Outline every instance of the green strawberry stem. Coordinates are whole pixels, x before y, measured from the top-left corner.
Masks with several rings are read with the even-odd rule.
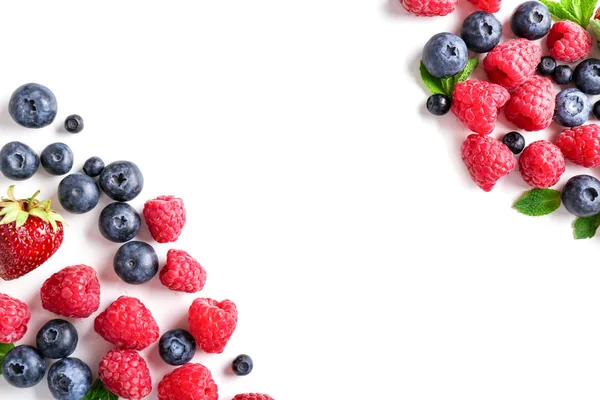
[[[40,192],[38,189],[30,198],[22,199],[16,199],[14,192],[14,185],[10,185],[8,189],[6,198],[2,198],[0,205],[0,217],[1,215],[0,225],[15,222],[17,228],[24,225],[29,217],[34,217],[39,218],[50,224],[55,232],[59,229],[57,222],[61,222],[61,224],[66,224],[62,216],[52,210],[50,206],[50,200],[40,201],[36,199]]]

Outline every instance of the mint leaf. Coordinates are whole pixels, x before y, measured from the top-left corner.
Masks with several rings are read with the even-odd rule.
[[[576,16],[572,14],[572,12],[567,9],[565,9],[563,5],[557,2],[549,0],[540,0],[543,4],[547,6],[550,12],[555,19],[560,20],[569,20],[575,22],[579,24],[579,20]]]
[[[451,77],[443,78],[438,78],[431,75],[425,67],[422,60],[420,64],[420,72],[422,80],[432,94],[443,94],[451,98],[453,94],[454,86],[456,83],[466,81],[478,64],[478,58],[473,58],[469,59],[464,69],[459,73]]]
[[[104,387],[103,382],[99,379],[96,380],[83,400],[118,400],[118,396],[114,394]]]
[[[590,21],[589,26],[594,34],[596,38],[596,40],[600,40],[600,21],[595,19],[594,19]]]
[[[469,59],[463,71],[454,76],[454,84],[461,82],[466,81],[479,64],[479,62],[478,58],[473,58]]]
[[[585,29],[587,29],[597,4],[597,0],[572,0],[578,3],[578,8],[580,11],[579,19],[580,17],[580,25]]]
[[[596,214],[596,215],[588,217],[578,217],[575,221],[573,226],[574,230],[574,235],[575,239],[585,239],[594,237],[598,228],[600,225],[600,214]]]
[[[560,0],[560,5],[574,17],[576,18],[573,22],[579,23],[581,20],[581,12],[580,1],[582,0]]]
[[[448,77],[446,78],[442,78],[441,81],[442,88],[444,89],[444,93],[449,97],[452,97],[454,85],[454,78],[452,77]]]
[[[15,347],[14,344],[8,344],[0,343],[0,364],[1,364],[4,358],[9,351]],[[0,376],[2,373],[0,369],[0,371]]]
[[[420,66],[420,70],[421,78],[423,82],[431,92],[433,94],[446,94],[443,87],[440,79],[433,76],[428,72],[421,60]]]
[[[560,191],[549,189],[532,189],[524,194],[513,206],[518,211],[523,214],[530,216],[540,216],[549,214],[559,208],[561,201],[561,195]]]

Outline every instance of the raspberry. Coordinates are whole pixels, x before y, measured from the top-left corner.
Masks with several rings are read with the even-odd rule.
[[[199,298],[194,300],[189,310],[188,319],[190,330],[198,345],[207,353],[222,353],[237,325],[237,309],[234,303],[229,300],[225,300],[218,302],[212,299],[204,298]]]
[[[492,190],[498,180],[507,174],[516,167],[517,162],[515,156],[506,145],[496,139],[483,135],[470,134],[464,142],[461,148],[461,156],[474,182],[482,189],[487,192]]]
[[[501,85],[510,90],[514,89],[526,82],[534,74],[538,64],[541,60],[541,49],[535,44],[526,39],[514,39],[497,46],[487,54],[483,61],[483,65],[488,77],[491,82]]]
[[[265,394],[253,393],[247,393],[243,394],[239,394],[235,396],[232,400],[275,400],[270,396]]]
[[[495,13],[499,11],[501,6],[501,0],[468,0],[469,2],[473,4],[480,9],[487,12],[491,13]]]
[[[453,93],[452,111],[470,130],[482,134],[488,134],[493,131],[500,108],[506,104],[510,97],[508,91],[502,87],[498,85],[483,81],[475,80],[468,80],[456,84]]]
[[[179,237],[186,222],[186,212],[182,199],[171,196],[161,196],[148,201],[144,204],[143,214],[152,236],[158,243],[162,243],[175,242]]]
[[[107,389],[118,396],[127,399],[137,400],[145,397],[152,391],[152,384],[150,372],[145,361],[136,351],[121,349],[112,349],[100,360],[98,371],[99,378]]]
[[[559,134],[556,140],[556,144],[560,149],[566,159],[578,165],[586,167],[600,167],[600,126],[591,123],[590,125],[580,126],[565,130]]]
[[[154,318],[151,313],[144,305],[141,301],[133,297],[121,296],[110,305],[107,309],[97,316],[94,322],[94,328],[96,332],[106,340],[121,348],[127,349],[142,350],[159,339],[159,328]]]
[[[210,371],[205,366],[195,363],[188,363],[174,370],[170,373],[164,376],[158,386],[158,400],[218,400],[218,389],[213,379]]]
[[[172,290],[193,293],[199,291],[204,287],[206,280],[206,272],[199,262],[192,258],[186,251],[170,249],[167,254],[167,260],[166,264],[162,269],[160,273],[160,281],[167,287]]]
[[[537,76],[535,76],[520,86],[512,93],[511,98],[505,109],[506,118],[518,127],[527,131],[538,131],[546,128],[551,124],[554,113],[555,103],[555,98],[553,89],[553,85],[550,79]]]
[[[42,304],[43,308],[56,314],[66,317],[87,318],[98,309],[100,301],[100,285],[96,273],[94,269],[85,265],[75,265],[63,269],[54,274],[44,282],[40,291]]]
[[[519,168],[524,181],[530,185],[537,188],[547,188],[552,186],[558,182],[565,169],[565,160],[560,150],[556,145],[544,140],[539,140],[532,143],[524,149],[519,160]]]
[[[551,56],[560,61],[569,62],[575,62],[585,58],[591,53],[593,42],[589,33],[579,25],[570,21],[561,21],[555,23],[552,27],[547,37],[547,45]]]
[[[0,293],[0,343],[13,343],[18,341],[23,338],[27,330],[27,325],[31,317],[30,312],[26,304],[19,300],[4,294]]]
[[[453,12],[458,3],[458,0],[400,0],[401,3],[406,11],[417,16],[433,17],[434,16],[443,16]]]

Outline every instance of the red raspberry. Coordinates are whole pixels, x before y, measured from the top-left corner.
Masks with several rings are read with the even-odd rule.
[[[0,293],[0,343],[13,343],[19,341],[25,334],[27,330],[27,325],[31,317],[30,312],[26,304],[19,300],[5,294]]]
[[[600,126],[591,123],[590,125],[580,126],[565,130],[559,134],[556,140],[556,144],[560,149],[566,159],[578,165],[586,167],[600,167]]]
[[[167,260],[166,264],[162,269],[160,273],[160,281],[167,287],[172,290],[193,293],[199,291],[204,287],[206,280],[206,272],[199,262],[192,257],[185,251],[170,249],[167,254]]]
[[[538,131],[546,128],[551,124],[554,113],[555,103],[555,96],[551,79],[535,76],[520,86],[511,94],[511,98],[505,109],[506,118],[518,127],[527,131]]]
[[[44,282],[40,291],[42,304],[43,308],[56,314],[66,317],[87,318],[98,309],[100,301],[100,285],[96,273],[94,269],[85,265],[75,265],[63,269],[54,274]]]
[[[143,214],[152,236],[158,243],[162,243],[175,242],[179,237],[186,222],[186,212],[182,199],[171,196],[161,196],[148,201],[144,204]]]
[[[482,134],[488,134],[493,131],[500,108],[506,104],[510,97],[508,91],[502,87],[498,85],[483,81],[475,80],[468,80],[456,84],[453,93],[452,111],[470,130]]]
[[[514,89],[526,82],[535,72],[537,66],[541,60],[541,49],[535,44],[526,39],[514,39],[497,46],[487,54],[483,61],[484,68],[490,81],[498,84],[510,90]]]
[[[559,61],[570,62],[575,62],[584,59],[591,53],[593,42],[589,33],[579,25],[570,21],[562,21],[554,23],[547,37],[547,45],[551,56]]]
[[[101,360],[99,364],[98,373],[99,377],[106,388],[113,393],[122,398],[136,400],[146,397],[152,391],[152,384],[150,372],[145,361],[136,351],[121,349],[112,349]]]
[[[144,305],[141,301],[133,297],[121,296],[116,300],[104,311],[96,317],[94,324],[94,328],[97,333],[106,340],[121,348],[127,349],[142,350],[159,339],[159,328],[152,314]]]
[[[275,400],[270,396],[265,394],[253,393],[247,393],[243,394],[239,394],[235,396],[232,400]]]
[[[198,345],[207,353],[222,353],[225,347],[236,327],[238,314],[235,304],[229,300],[224,300],[220,302],[207,298],[199,298],[194,300],[189,310],[188,319],[190,330]]]
[[[491,13],[495,13],[499,11],[501,6],[501,0],[468,0],[469,2],[473,4],[480,9],[487,12]]]
[[[464,142],[461,148],[461,156],[474,182],[482,189],[487,192],[491,191],[498,180],[507,174],[516,167],[517,162],[515,156],[506,145],[499,141],[488,136],[482,135],[470,134]]]
[[[400,0],[401,3],[406,11],[412,14],[419,16],[431,17],[436,16],[443,16],[453,12],[458,3],[458,0]]]
[[[218,400],[218,389],[212,377],[210,370],[201,364],[193,363],[188,363],[174,370],[170,373],[164,376],[158,386],[158,400]]]
[[[539,140],[532,143],[525,148],[520,156],[519,163],[519,168],[524,181],[530,185],[537,188],[547,188],[552,186],[558,182],[565,169],[565,160],[560,150],[556,145],[544,140]]]

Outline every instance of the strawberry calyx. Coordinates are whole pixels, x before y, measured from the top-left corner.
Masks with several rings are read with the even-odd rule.
[[[36,198],[41,191],[37,190],[32,197],[24,199],[16,199],[14,195],[14,184],[8,187],[7,196],[2,198],[0,204],[0,217],[1,215],[0,225],[9,224],[15,221],[16,227],[22,227],[30,216],[39,218],[51,225],[54,232],[58,230],[57,222],[66,223],[62,216],[52,210],[50,200],[45,200],[41,201]]]

